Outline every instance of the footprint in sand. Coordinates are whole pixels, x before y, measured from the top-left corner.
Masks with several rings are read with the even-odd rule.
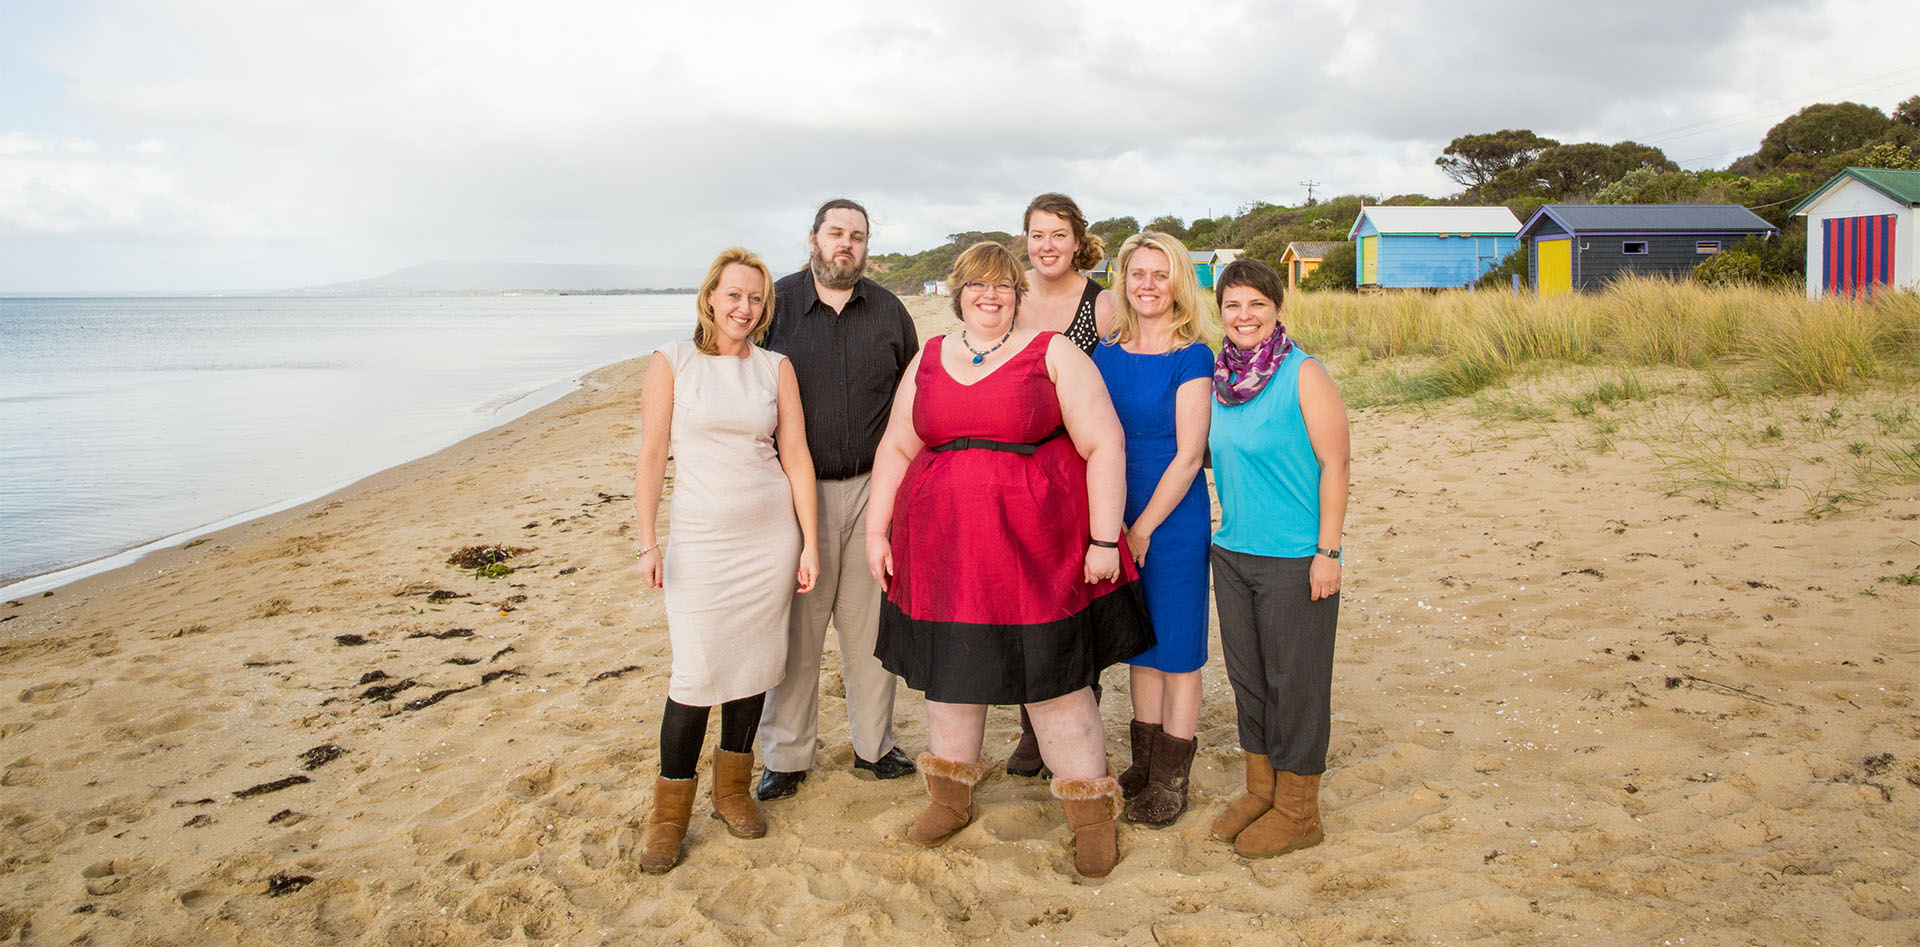
[[[1023,805],[1001,805],[995,807],[975,822],[995,839],[1001,841],[1019,841],[1043,838],[1063,820],[1052,807],[1041,804]]]
[[[81,871],[85,889],[91,895],[102,896],[119,892],[128,886],[132,874],[138,867],[134,861],[127,859],[112,859],[92,863]]]
[[[12,787],[40,785],[45,779],[45,771],[44,762],[37,757],[27,756],[15,760],[7,764],[3,772],[0,772],[0,786]]]
[[[63,679],[34,684],[22,690],[17,699],[22,703],[37,704],[51,703],[73,699],[85,694],[92,688],[93,681],[89,679]]]

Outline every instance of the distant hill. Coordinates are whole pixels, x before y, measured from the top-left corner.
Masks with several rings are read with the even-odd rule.
[[[523,291],[606,291],[687,288],[697,286],[705,271],[700,267],[650,265],[540,264],[485,262],[443,261],[411,266],[377,278],[301,288],[290,292],[302,295],[394,295],[398,294]]]

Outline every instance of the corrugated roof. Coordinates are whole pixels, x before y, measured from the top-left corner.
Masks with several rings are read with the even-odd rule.
[[[1895,201],[1910,206],[1920,205],[1920,171],[1851,167],[1844,169],[1793,208],[1789,216],[1797,216],[1841,181],[1849,179],[1857,180],[1878,191]]]
[[[1533,229],[1538,220],[1550,218],[1569,231],[1577,233],[1589,232],[1672,233],[1741,231],[1746,232],[1762,232],[1774,230],[1773,226],[1743,206],[1734,204],[1550,204],[1542,207],[1521,231],[1522,235]]]
[[[1322,258],[1335,247],[1340,246],[1342,242],[1336,241],[1295,241],[1289,243],[1283,256],[1290,254],[1295,258],[1311,260]]]
[[[1519,231],[1520,221],[1504,206],[1374,206],[1363,208],[1349,232],[1349,239],[1356,235],[1362,220],[1371,220],[1379,233],[1393,235],[1415,235],[1449,233],[1466,233],[1500,235],[1511,235]]]

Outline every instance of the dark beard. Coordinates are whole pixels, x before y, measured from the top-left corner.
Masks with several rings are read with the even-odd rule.
[[[832,262],[822,258],[817,249],[810,253],[810,268],[815,279],[820,285],[833,290],[849,290],[857,286],[863,275],[866,261],[863,257],[858,263],[842,266],[835,266]]]

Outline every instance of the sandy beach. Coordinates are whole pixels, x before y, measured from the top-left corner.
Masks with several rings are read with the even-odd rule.
[[[632,490],[642,360],[601,369],[576,393],[500,428],[321,500],[0,610],[0,943],[39,944],[1222,944],[1913,944],[1920,936],[1920,723],[1914,706],[1920,585],[1889,579],[1920,571],[1920,488],[1897,487],[1867,506],[1811,517],[1801,493],[1738,494],[1715,504],[1668,492],[1648,446],[1625,434],[1606,450],[1582,449],[1565,426],[1489,421],[1464,403],[1353,412],[1354,470],[1322,846],[1252,863],[1207,837],[1207,823],[1241,784],[1231,697],[1214,639],[1189,813],[1168,830],[1120,829],[1121,865],[1099,884],[1073,877],[1066,821],[1046,785],[999,770],[1018,733],[1012,710],[991,714],[977,821],[940,849],[920,850],[901,837],[926,797],[920,781],[856,778],[829,636],[820,762],[797,796],[769,804],[766,839],[736,840],[715,820],[695,818],[681,866],[661,877],[637,866],[670,657],[660,598],[632,572]],[[1126,673],[1107,672],[1109,748],[1125,764]],[[511,574],[487,579],[448,558],[473,546],[512,547]],[[902,687],[896,731],[909,754],[927,746],[921,698]],[[952,322],[943,299],[910,300],[925,335]]]

